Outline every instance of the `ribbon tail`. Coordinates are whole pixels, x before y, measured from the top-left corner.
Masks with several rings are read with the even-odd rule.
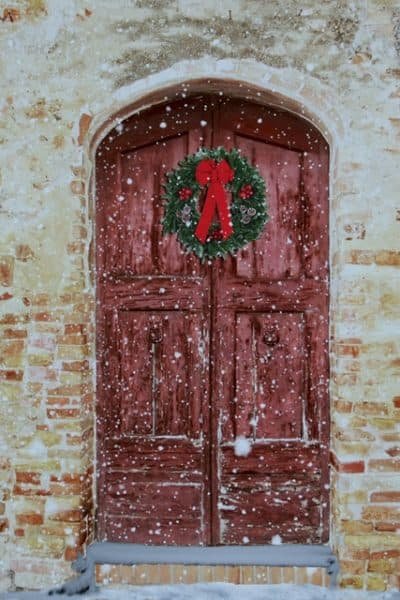
[[[228,238],[232,235],[233,231],[233,227],[232,227],[230,211],[228,206],[226,196],[224,192],[224,195],[219,197],[217,200],[217,206],[218,214],[220,222],[220,228],[224,239]]]
[[[201,216],[196,228],[195,232],[195,236],[199,239],[200,242],[204,243],[206,239],[210,225],[211,224],[216,205],[217,197],[216,199],[215,186],[211,185],[208,190],[205,202]]]

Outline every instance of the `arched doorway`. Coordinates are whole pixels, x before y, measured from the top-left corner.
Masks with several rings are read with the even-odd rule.
[[[98,538],[124,542],[189,545],[265,544],[278,534],[284,543],[322,543],[328,539],[328,458],[329,430],[328,385],[328,147],[320,133],[309,123],[286,111],[224,96],[201,94],[156,106],[128,118],[105,137],[96,153],[96,233],[98,326]],[[176,239],[161,234],[163,176],[185,156],[203,146],[238,147],[262,172],[268,187],[270,221],[260,239],[234,257],[203,265],[193,256],[184,254]],[[243,437],[250,441],[251,450],[246,456],[235,450],[235,440]]]

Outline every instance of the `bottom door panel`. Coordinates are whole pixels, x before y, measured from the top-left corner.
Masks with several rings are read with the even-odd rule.
[[[267,544],[275,541],[273,536],[279,536],[276,541],[286,543],[321,543],[322,534],[320,526],[324,500],[321,496],[322,472],[320,461],[320,447],[316,444],[311,446],[290,442],[291,443],[255,444],[247,456],[236,456],[234,446],[222,447],[220,453],[221,467],[220,490],[218,506],[221,525],[220,544]]]

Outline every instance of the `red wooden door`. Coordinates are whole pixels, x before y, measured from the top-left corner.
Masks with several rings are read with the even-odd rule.
[[[327,211],[328,153],[325,141],[312,126],[288,113],[239,100],[200,96],[157,107],[128,119],[107,136],[98,149],[96,166],[98,322],[98,453],[99,475],[98,502],[98,538],[152,544],[262,544],[279,534],[284,542],[324,542],[328,535],[328,353],[328,216]],[[232,257],[202,265],[194,256],[185,254],[174,237],[161,234],[163,176],[182,158],[202,146],[239,147],[267,181],[270,221],[260,239]]]

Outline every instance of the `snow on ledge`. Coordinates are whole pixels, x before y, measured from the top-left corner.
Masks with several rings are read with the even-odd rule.
[[[385,592],[368,592],[364,590],[358,590],[328,589],[312,585],[295,585],[285,584],[263,585],[239,585],[224,583],[211,583],[209,584],[185,584],[162,586],[137,586],[101,589],[97,592],[91,594],[67,596],[71,599],[104,600],[289,600],[400,600],[400,592],[393,591]],[[49,598],[46,592],[7,593],[5,598],[37,599],[42,598]]]

